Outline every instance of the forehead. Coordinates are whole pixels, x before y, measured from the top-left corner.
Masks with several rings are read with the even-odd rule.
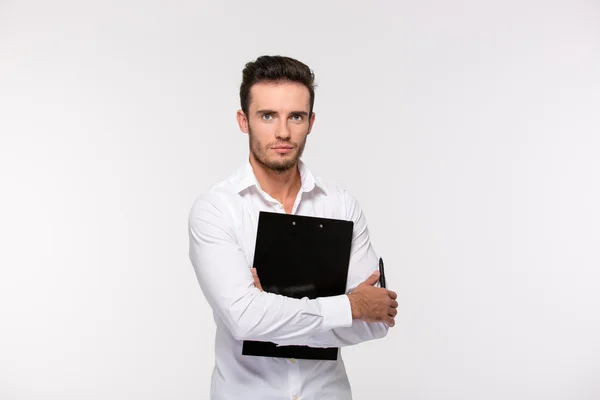
[[[276,111],[280,110],[309,111],[310,103],[310,94],[308,88],[299,83],[291,82],[261,82],[252,86],[250,90],[250,110],[262,110],[267,109]]]

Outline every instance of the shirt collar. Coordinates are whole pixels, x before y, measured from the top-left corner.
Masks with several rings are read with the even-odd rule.
[[[254,174],[251,164],[250,164],[249,159],[236,173],[232,182],[232,188],[235,193],[239,193],[248,188],[253,186],[261,190],[260,186]],[[302,160],[298,160],[298,167],[301,178],[301,192],[309,192],[318,187],[326,195],[328,194],[324,185],[320,182],[317,179]]]

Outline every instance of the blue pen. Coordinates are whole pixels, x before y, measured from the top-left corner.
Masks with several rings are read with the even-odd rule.
[[[380,287],[385,288],[386,288],[386,285],[384,271],[384,265],[383,260],[380,256],[379,261],[379,268],[380,276],[379,281],[380,283]]]

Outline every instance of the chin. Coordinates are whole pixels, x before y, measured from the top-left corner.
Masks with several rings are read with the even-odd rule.
[[[294,150],[288,154],[279,154],[275,155],[259,154],[254,153],[254,158],[261,164],[265,167],[271,170],[279,172],[284,172],[295,166],[298,162],[297,151]]]
[[[274,160],[268,163],[269,167],[274,170],[281,171],[286,171],[292,168],[296,165],[297,160],[293,159],[294,158],[290,158],[286,160]]]

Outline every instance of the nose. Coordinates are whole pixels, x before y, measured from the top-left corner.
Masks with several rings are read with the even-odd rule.
[[[291,132],[287,123],[288,121],[284,119],[282,119],[280,123],[276,132],[276,138],[278,139],[289,140],[291,136]]]

